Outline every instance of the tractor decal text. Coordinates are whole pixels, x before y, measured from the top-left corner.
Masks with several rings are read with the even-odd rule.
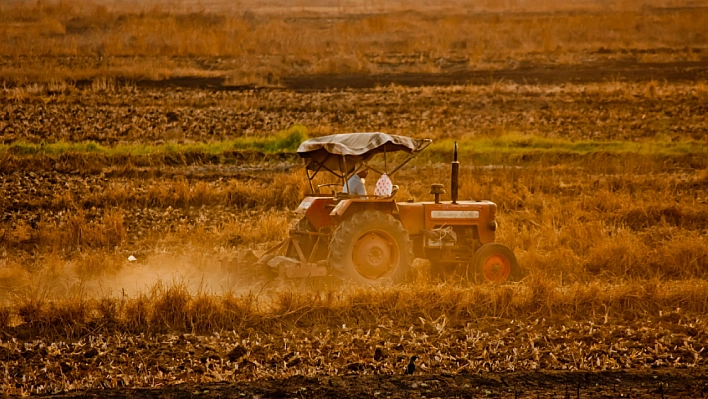
[[[436,219],[474,219],[479,217],[479,211],[465,211],[439,210],[435,210],[431,212],[431,218]]]

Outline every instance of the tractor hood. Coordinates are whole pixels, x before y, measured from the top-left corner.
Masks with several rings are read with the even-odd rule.
[[[417,139],[406,137],[377,132],[373,133],[356,133],[331,135],[311,139],[304,142],[299,146],[297,152],[305,161],[308,170],[318,170],[322,168],[338,174],[350,174],[359,163],[368,161],[374,155],[385,152],[396,152],[401,151],[414,155],[426,148],[432,141],[427,139]]]

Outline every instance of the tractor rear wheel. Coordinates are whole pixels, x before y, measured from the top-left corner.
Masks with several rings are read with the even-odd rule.
[[[334,232],[329,247],[329,262],[333,269],[335,275],[345,280],[349,280],[362,285],[380,285],[388,283],[398,284],[406,280],[414,258],[411,241],[408,233],[400,222],[390,215],[379,211],[368,210],[353,215],[342,222]]]
[[[486,282],[494,284],[502,284],[508,282],[521,280],[523,276],[514,253],[507,247],[501,244],[495,243],[489,243],[484,245],[476,251],[471,266],[472,271],[468,269],[468,279],[480,282]]]

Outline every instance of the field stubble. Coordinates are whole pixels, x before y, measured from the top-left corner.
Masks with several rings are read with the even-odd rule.
[[[537,370],[606,370],[704,367],[706,294],[708,173],[704,84],[606,82],[590,85],[537,86],[499,82],[491,85],[408,89],[398,87],[306,93],[282,91],[214,92],[199,90],[143,90],[132,87],[65,88],[55,94],[40,86],[35,93],[3,90],[1,173],[2,204],[0,275],[0,356],[6,363],[3,392],[16,394],[206,382],[296,378],[300,375],[397,374],[410,354],[422,355],[421,370],[427,374]],[[294,156],[272,151],[178,147],[201,141],[216,146],[244,135],[254,142],[296,123],[309,127],[309,135],[375,130],[433,138],[438,144],[395,177],[399,200],[428,198],[429,183],[449,182],[449,139],[459,140],[463,147],[461,198],[491,199],[499,205],[499,241],[513,247],[528,276],[523,283],[504,287],[472,286],[465,282],[430,282],[424,262],[417,262],[412,284],[378,290],[330,287],[318,292],[243,285],[218,272],[218,258],[248,247],[263,248],[285,237],[307,183]],[[156,144],[161,152],[145,155],[145,145]],[[73,143],[84,143],[80,151],[66,149]]]

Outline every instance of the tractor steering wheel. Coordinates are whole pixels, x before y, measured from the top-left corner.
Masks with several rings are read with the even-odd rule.
[[[399,186],[397,185],[393,185],[391,194],[387,196],[376,196],[376,198],[381,198],[385,199],[389,198],[393,198],[396,194],[399,188]]]
[[[331,194],[335,194],[340,191],[341,191],[341,183],[329,183],[325,184],[321,184],[317,185],[317,193],[322,195],[321,188],[326,187],[331,191]]]

